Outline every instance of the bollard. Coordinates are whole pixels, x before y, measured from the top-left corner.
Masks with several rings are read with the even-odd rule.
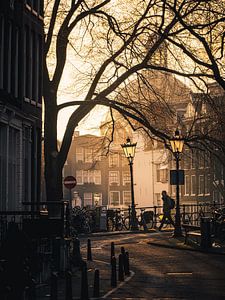
[[[89,238],[87,241],[87,261],[92,261],[92,257],[91,246],[91,241]]]
[[[201,225],[200,223],[201,231],[201,246],[203,249],[207,249],[211,247],[212,247],[211,234],[211,230],[210,225],[211,221],[210,218],[206,217],[202,217],[201,220]]]
[[[61,254],[61,238],[59,237],[55,237],[53,240],[52,256],[54,268],[54,271],[58,271],[59,273],[60,269],[61,259],[62,259]]]
[[[114,255],[111,260],[111,287],[116,287],[117,285],[117,280],[116,265],[116,259]]]
[[[75,267],[79,267],[81,265],[82,261],[82,259],[80,251],[80,242],[78,238],[75,238],[73,241],[73,245],[72,258],[72,262]]]
[[[115,247],[114,242],[111,242],[111,258],[110,259],[112,265],[112,258],[115,257]]]
[[[81,285],[81,300],[87,300],[89,299],[88,292],[88,281],[87,270],[87,266],[86,262],[83,262],[82,267]]]
[[[125,255],[125,249],[122,245],[121,250],[121,254],[124,255]]]
[[[100,280],[99,271],[100,270],[96,269],[94,275],[94,282],[93,293],[93,297],[97,298],[100,297]]]
[[[126,276],[130,276],[129,260],[129,253],[127,252],[125,252],[125,261],[124,268],[124,272]]]
[[[122,257],[123,263],[124,274],[125,272],[125,249],[122,245],[121,250]]]
[[[73,299],[72,292],[72,273],[69,271],[66,272],[66,276],[65,280],[66,278],[65,294],[65,300],[71,300]]]
[[[52,272],[51,276],[50,289],[50,299],[53,300],[57,300],[58,298],[58,276],[56,272]]]
[[[123,259],[123,255],[121,254],[119,254],[119,261],[118,276],[118,280],[120,281],[124,281],[124,272]]]
[[[37,299],[36,294],[35,284],[35,280],[33,279],[31,279],[29,286],[29,287],[26,294],[27,294],[27,299],[30,300],[35,300]]]

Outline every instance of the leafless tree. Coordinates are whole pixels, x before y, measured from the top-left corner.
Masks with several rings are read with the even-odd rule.
[[[224,67],[222,63],[224,56],[223,44],[224,36],[224,12],[223,1],[214,1],[192,0],[135,0],[131,1],[103,0],[75,0],[67,1],[54,0],[46,2],[46,12],[45,16],[46,28],[46,35],[44,47],[44,82],[43,93],[45,109],[44,134],[45,152],[45,173],[47,200],[60,200],[62,196],[62,171],[70,146],[74,130],[81,120],[97,105],[107,106],[120,112],[131,124],[139,124],[150,134],[166,142],[170,134],[161,128],[154,118],[157,110],[161,111],[167,104],[163,102],[152,101],[152,106],[147,105],[147,95],[143,95],[141,103],[132,98],[125,101],[121,96],[126,86],[135,81],[142,83],[136,85],[138,90],[136,94],[140,97],[143,84],[150,88],[149,75],[143,75],[143,70],[147,73],[156,70],[165,73],[171,73],[185,77],[198,86],[203,83],[203,89],[208,79],[214,79],[225,89],[225,83],[223,77]],[[57,100],[60,84],[67,61],[68,48],[72,49],[76,58],[83,62],[82,67],[75,61],[75,67],[80,71],[74,82],[74,101],[59,104]],[[57,118],[60,111],[67,107],[73,107],[74,111],[69,118],[60,148],[57,144]],[[158,93],[158,99],[163,99],[162,95]]]

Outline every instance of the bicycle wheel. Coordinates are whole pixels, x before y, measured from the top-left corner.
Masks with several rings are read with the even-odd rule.
[[[114,223],[112,219],[108,219],[108,221],[107,225],[108,231],[113,231],[114,229]]]
[[[146,222],[147,229],[152,229],[154,224],[153,218],[152,220],[150,220],[147,224]]]
[[[130,226],[130,223],[129,216],[128,216],[124,218],[123,221],[123,225],[124,229],[129,230]]]

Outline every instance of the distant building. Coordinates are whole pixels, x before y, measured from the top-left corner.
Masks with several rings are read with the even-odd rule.
[[[17,210],[22,208],[22,201],[38,201],[40,194],[40,168],[41,146],[42,92],[42,62],[43,40],[43,0],[37,1],[1,1],[0,4],[0,200],[0,210]]]
[[[168,154],[166,150],[156,146],[143,150],[145,151],[137,151],[134,163],[134,175],[135,187],[134,185],[135,193],[135,203],[140,207],[145,207],[162,206],[161,192],[164,190],[169,191],[169,175]]]
[[[104,137],[100,137],[92,135],[87,135],[79,136],[79,132],[75,132],[64,170],[64,176],[72,175],[72,176],[76,177],[77,183],[76,187],[72,191],[73,205],[90,206],[106,205],[106,206],[114,208],[127,208],[131,203],[130,180],[130,176],[128,163],[122,152],[123,152],[120,143],[111,147],[108,154],[108,149],[106,145]],[[64,198],[69,200],[69,190],[64,188]]]
[[[180,190],[181,194],[181,204],[200,204],[215,203],[219,204],[223,202],[225,198],[224,191],[224,166],[215,155],[222,158],[223,154],[216,153],[216,149],[211,153],[207,147],[201,147],[201,145],[196,143],[191,143],[191,147],[185,146],[183,152],[180,156],[181,159],[179,168],[184,169],[184,185],[182,185]],[[181,120],[187,133],[191,127],[192,134],[202,132],[213,134],[219,135],[218,125],[216,120],[217,116],[213,116],[212,109],[206,99],[206,97],[211,97],[211,102],[216,100],[216,105],[221,105],[216,98],[217,97],[221,98],[223,93],[218,85],[212,84],[209,95],[201,93],[193,93],[190,99],[186,104],[186,108],[182,116]],[[175,169],[175,163],[173,159],[171,159],[170,169]],[[175,186],[171,186],[171,194],[175,196]],[[212,123],[214,119],[216,123]]]

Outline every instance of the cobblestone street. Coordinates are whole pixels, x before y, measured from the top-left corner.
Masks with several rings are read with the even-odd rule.
[[[102,299],[199,299],[225,299],[225,279],[224,268],[225,258],[224,254],[206,253],[200,252],[187,247],[176,247],[176,244],[183,244],[173,239],[173,248],[167,243],[171,240],[171,232],[162,232],[164,233],[131,234],[95,237],[91,237],[92,245],[92,253],[93,261],[88,263],[89,295],[91,299],[93,292],[93,288],[94,268],[100,269],[100,295]],[[111,268],[109,263],[110,259],[110,245],[114,240],[117,259],[122,245],[126,251],[129,251],[131,276],[126,278],[124,282],[118,282],[117,288],[111,289],[110,282]],[[80,299],[80,276],[78,270],[73,277],[73,293],[74,299]],[[83,258],[86,259],[86,238],[81,238],[81,250]],[[62,287],[59,299],[65,299],[65,294]],[[46,296],[40,299],[46,299]]]

